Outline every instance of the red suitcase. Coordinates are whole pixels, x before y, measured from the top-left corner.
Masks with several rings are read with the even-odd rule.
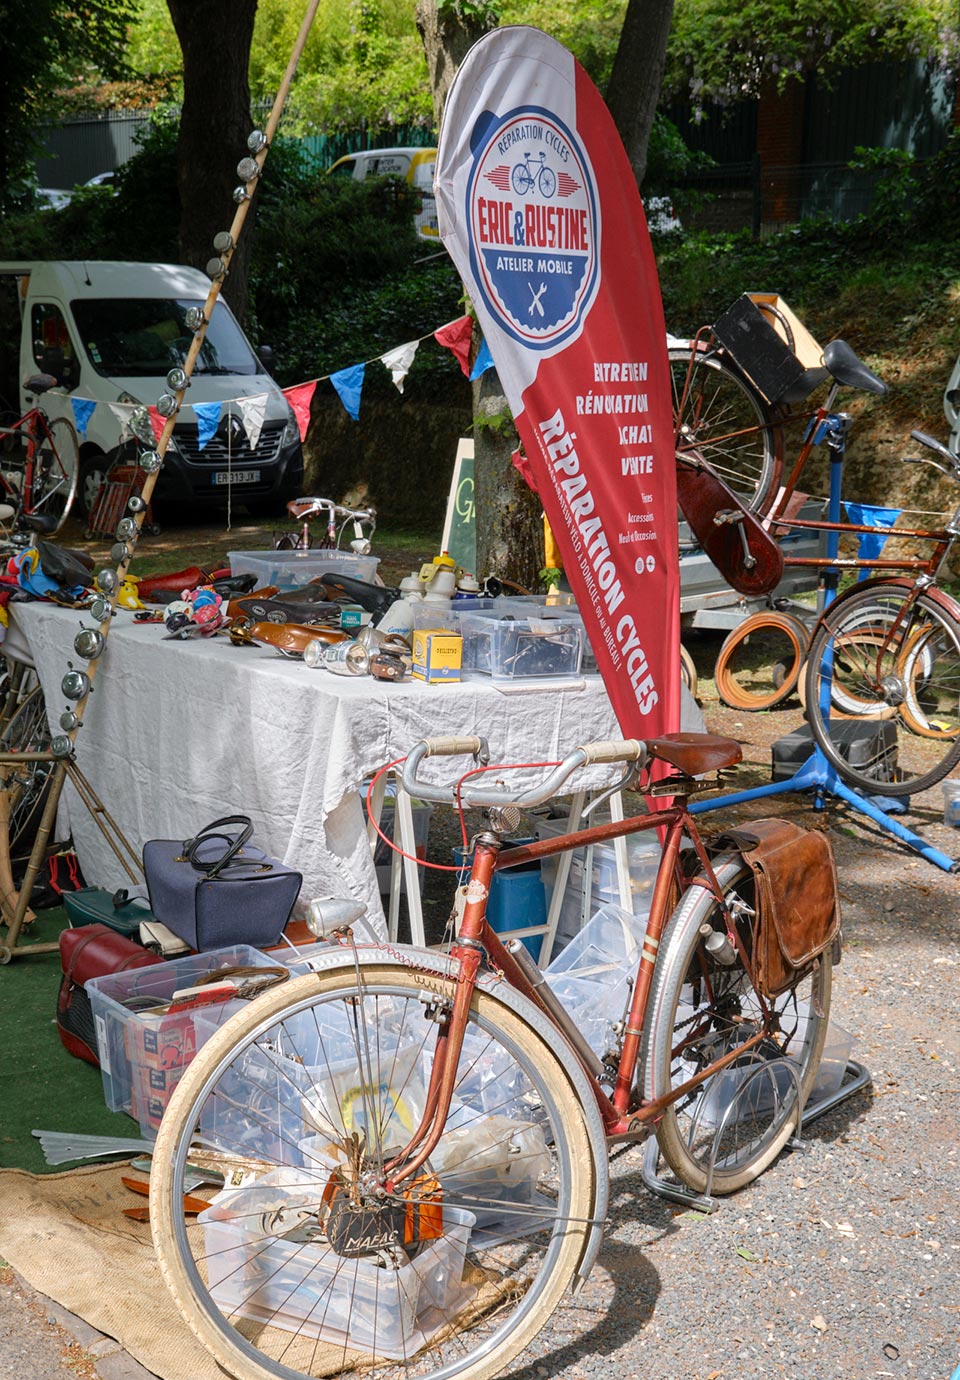
[[[103,924],[96,923],[64,930],[60,936],[59,945],[63,974],[57,1001],[57,1027],[62,1042],[69,1053],[99,1067],[96,1036],[90,1000],[83,985],[89,979],[131,968],[150,966],[164,961],[161,956],[149,952],[140,945]]]

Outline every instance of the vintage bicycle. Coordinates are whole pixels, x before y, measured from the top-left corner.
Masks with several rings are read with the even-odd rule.
[[[347,543],[350,550],[362,555],[370,554],[371,540],[376,527],[376,509],[372,507],[350,507],[322,497],[303,496],[287,502],[287,510],[291,517],[300,523],[299,531],[279,534],[274,543],[274,548],[278,550],[340,549],[348,525],[352,527],[353,535]],[[322,533],[316,537],[312,525],[317,519],[321,519]]]
[[[6,413],[0,428],[0,500],[14,509],[10,523],[16,529],[28,517],[33,529],[49,534],[59,531],[69,515],[77,488],[79,464],[79,444],[75,429],[67,417],[49,418],[38,400],[21,416],[12,418]],[[44,393],[57,386],[57,379],[47,374],[35,374],[26,381],[26,391],[39,400]]]
[[[214,1034],[186,1070],[160,1126],[151,1178],[151,1224],[162,1271],[184,1318],[225,1371],[243,1380],[355,1375],[487,1377],[520,1356],[568,1292],[582,1286],[599,1251],[608,1197],[608,1149],[655,1136],[673,1172],[698,1192],[731,1193],[770,1166],[797,1127],[822,1051],[830,1006],[833,952],[829,942],[774,996],[760,983],[754,874],[733,842],[710,853],[688,811],[688,797],[717,783],[707,777],[741,760],[737,743],[709,735],[677,734],[653,741],[602,742],[580,747],[522,791],[490,777],[483,738],[425,739],[406,758],[402,787],[422,798],[484,813],[450,951],[358,943],[346,929],[308,963],[313,971],[259,997]],[[591,1047],[519,939],[502,942],[486,921],[486,900],[495,871],[640,830],[658,830],[664,844],[629,994],[601,1052]],[[619,790],[638,782],[664,809],[509,848],[523,810],[553,798],[588,764],[620,764]],[[219,1148],[229,1185],[196,1220],[183,1216],[183,1194],[190,1160]],[[475,766],[442,786],[422,778],[425,760],[473,754]]]
[[[896,537],[929,548],[926,552],[872,557],[840,555],[840,537],[890,536],[890,528],[841,521],[842,468],[851,417],[835,408],[842,387],[883,395],[887,385],[841,340],[833,340],[820,352],[820,368],[800,370],[791,396],[795,401],[811,384],[828,383],[827,394],[821,404],[795,415],[790,402],[769,401],[777,384],[760,389],[753,378],[765,378],[761,362],[772,338],[789,357],[796,342],[789,320],[784,321],[785,340],[778,339],[762,316],[778,310],[762,302],[756,313],[765,332],[748,356],[753,377],[738,365],[734,350],[706,328],[687,349],[673,351],[675,379],[682,379],[676,408],[678,463],[693,458],[724,477],[745,507],[763,516],[767,527],[826,533],[826,556],[793,556],[785,546],[782,566],[818,570],[824,586],[824,606],[816,620],[807,620],[794,609],[760,613],[729,636],[718,659],[717,680],[724,698],[738,708],[770,708],[784,699],[801,682],[806,712],[816,744],[838,776],[856,789],[904,797],[928,788],[947,776],[960,761],[960,605],[939,584],[960,529],[960,507],[942,528],[895,527]],[[793,513],[791,499],[814,450],[823,443],[829,449],[831,478],[828,514],[823,518],[804,518]],[[882,761],[851,765],[828,725],[845,717],[883,722]],[[958,457],[930,437],[915,431],[912,436],[936,456],[909,457],[908,463],[930,462],[952,481],[960,481]],[[803,424],[803,437],[788,474],[784,475],[785,427],[792,420]],[[873,576],[835,598],[841,573],[854,571]],[[770,674],[752,683],[758,645],[769,658]]]

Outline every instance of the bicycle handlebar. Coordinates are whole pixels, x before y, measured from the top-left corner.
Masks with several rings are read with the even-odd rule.
[[[375,508],[359,509],[352,509],[336,503],[328,499],[310,496],[302,496],[290,501],[297,505],[311,504],[313,513],[325,512],[337,517],[368,522],[374,522],[376,515]],[[313,515],[308,511],[300,514],[301,518]]]
[[[485,786],[468,783],[457,789],[454,785],[436,786],[422,780],[417,774],[421,761],[432,756],[470,755],[485,765],[490,758],[487,743],[483,737],[442,737],[423,740],[415,745],[407,757],[402,774],[402,787],[409,795],[435,803],[470,806],[499,806],[514,805],[525,809],[542,804],[553,797],[578,769],[591,764],[624,762],[631,764],[615,789],[623,787],[634,774],[635,764],[642,766],[648,759],[647,744],[639,740],[604,740],[579,746],[538,784],[521,791],[507,789],[503,785]]]

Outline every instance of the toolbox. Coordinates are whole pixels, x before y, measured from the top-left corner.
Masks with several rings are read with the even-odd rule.
[[[895,721],[855,718],[832,720],[829,725],[830,738],[844,758],[856,771],[877,780],[880,795],[884,782],[895,780],[898,762],[897,734]],[[809,725],[803,725],[772,744],[772,781],[784,781],[794,775],[814,751],[815,745]]]

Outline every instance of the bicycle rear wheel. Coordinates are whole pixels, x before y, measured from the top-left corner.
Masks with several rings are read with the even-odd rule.
[[[56,418],[52,420],[46,419],[39,435],[30,496],[24,497],[23,512],[51,516],[56,519],[55,531],[59,531],[69,515],[77,489],[79,469],[79,443],[73,424],[65,418]]]
[[[657,1124],[657,1136],[662,1155],[677,1176],[698,1193],[706,1191],[711,1156],[715,1153],[711,1192],[730,1193],[750,1183],[774,1161],[798,1123],[797,1088],[782,1061],[788,1057],[795,1067],[803,1100],[809,1093],[823,1049],[830,1007],[832,966],[830,951],[821,955],[813,974],[802,980],[794,990],[764,1003],[756,992],[739,958],[725,966],[707,954],[702,927],[724,934],[727,926],[718,902],[704,887],[690,887],[668,924],[661,941],[641,1050],[644,1096],[648,1101],[664,1095],[761,1032],[764,1037],[730,1065],[669,1106]],[[738,856],[730,855],[713,863],[728,905],[739,900],[750,910],[739,913],[736,924],[750,953],[754,895],[753,875]]]
[[[914,587],[910,581],[893,580],[853,590],[833,602],[824,613],[811,639],[806,678],[807,715],[815,741],[843,781],[864,791],[900,797],[923,791],[947,776],[960,761],[960,622],[941,601],[924,591],[910,604],[906,603]],[[829,723],[834,710],[848,719],[862,719],[877,730],[877,748],[871,760],[851,763],[842,750],[846,742],[831,737]],[[825,676],[830,676],[830,697],[820,693]]]
[[[691,451],[704,460],[737,494],[746,507],[760,513],[767,512],[775,498],[783,464],[783,428],[775,413],[754,389],[715,354],[697,351],[691,359],[691,350],[675,348],[668,351],[671,370],[676,453],[680,456]]]
[[[394,1187],[383,1165],[404,1146],[422,1114],[443,1010],[453,984],[441,974],[375,962],[340,967],[293,981],[258,998],[213,1036],[186,1071],[160,1125],[151,1180],[151,1224],[163,1274],[188,1324],[221,1365],[240,1380],[299,1380],[305,1376],[437,1376],[485,1380],[522,1352],[557,1306],[580,1258],[592,1214],[595,1170],[581,1106],[557,1054],[521,1018],[483,991],[474,993],[450,1114],[428,1168],[407,1188]],[[258,1177],[222,1193],[195,1224],[182,1211],[184,1172],[195,1134],[258,1162]]]

